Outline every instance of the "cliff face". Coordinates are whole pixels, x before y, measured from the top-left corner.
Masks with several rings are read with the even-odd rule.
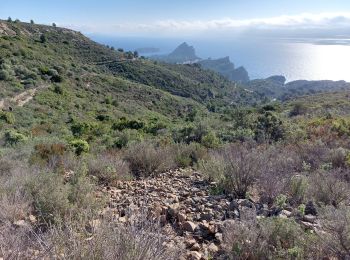
[[[249,81],[249,77],[248,73],[244,67],[241,67],[235,68],[234,64],[230,61],[229,57],[226,57],[222,58],[213,60],[211,59],[203,60],[198,63],[204,68],[209,69],[215,71],[224,76],[228,79],[234,81],[242,82],[246,82]]]
[[[168,58],[175,61],[183,63],[185,62],[189,62],[199,60],[200,58],[196,56],[195,49],[193,46],[189,46],[186,42],[184,42],[176,48],[173,52],[168,55]]]
[[[150,57],[153,59],[169,63],[187,64],[196,63],[200,64],[203,68],[211,70],[216,72],[220,74],[228,79],[232,81],[241,82],[245,82],[249,81],[249,76],[247,70],[243,67],[235,68],[234,64],[230,61],[229,57],[227,57],[216,59],[207,59],[203,60],[196,55],[195,48],[192,46],[190,46],[185,42],[180,45],[172,52],[169,55],[155,56]]]
[[[156,55],[151,57],[152,59],[161,61],[169,63],[185,64],[186,63],[194,63],[200,60],[202,60],[196,55],[195,50],[194,46],[190,46],[185,42],[184,42],[175,49],[174,51],[167,55]]]

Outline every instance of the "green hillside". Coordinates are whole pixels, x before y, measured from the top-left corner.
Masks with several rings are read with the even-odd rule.
[[[94,42],[78,32],[56,27],[0,20],[0,259],[190,259],[345,259],[349,256],[350,154],[349,82],[315,82],[299,81],[285,84],[284,77],[277,76],[264,80],[251,81],[243,85],[232,82],[212,71],[202,69],[199,64],[183,65],[168,64],[138,57],[137,53],[107,47]]]
[[[136,57],[130,52],[118,51],[96,43],[77,32],[57,27],[1,21],[0,48],[1,66],[0,94],[3,109],[15,119],[11,124],[3,120],[1,126],[2,131],[14,128],[28,136],[40,134],[59,135],[69,139],[73,137],[72,128],[76,124],[88,122],[100,131],[99,137],[85,136],[91,141],[96,139],[113,139],[118,133],[111,128],[121,120],[137,120],[144,124],[141,135],[146,135],[162,129],[172,129],[197,120],[194,116],[212,118],[220,116],[212,111],[222,111],[230,107],[259,101],[251,93],[215,73],[204,70],[194,65],[173,65],[154,62]],[[36,91],[32,101],[28,93],[31,89]],[[110,145],[109,140],[98,140]],[[27,98],[31,101],[26,103]]]

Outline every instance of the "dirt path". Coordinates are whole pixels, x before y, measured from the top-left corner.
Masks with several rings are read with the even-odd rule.
[[[27,103],[33,99],[38,90],[43,89],[48,87],[48,85],[42,85],[35,88],[27,90],[13,97],[9,98],[5,98],[1,100],[0,101],[0,109],[5,109],[3,108],[9,107],[14,105],[20,107],[22,107]]]

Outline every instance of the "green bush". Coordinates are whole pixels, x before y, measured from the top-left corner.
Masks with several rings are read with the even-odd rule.
[[[76,122],[71,126],[71,130],[74,136],[77,137],[81,137],[91,135],[97,128],[98,127],[97,124],[92,123],[88,122]]]
[[[10,79],[10,75],[8,71],[4,70],[0,70],[0,80],[4,80],[5,81]]]
[[[220,142],[220,141],[213,132],[209,132],[209,133],[202,137],[201,144],[207,148],[217,148],[219,146]]]
[[[272,112],[268,111],[266,112],[265,112],[257,118],[256,126],[255,131],[255,139],[260,142],[265,142],[278,141],[282,140],[285,136],[285,129],[283,125],[283,123],[279,117],[275,114]]]
[[[307,178],[304,176],[295,176],[291,178],[290,183],[290,193],[289,195],[291,199],[290,199],[293,204],[299,204],[303,202],[307,193],[308,183]]]
[[[136,120],[129,120],[125,118],[121,118],[119,121],[114,123],[112,127],[114,130],[118,130],[121,131],[125,129],[133,129],[138,130],[144,128],[145,125],[144,122],[143,122]]]
[[[191,166],[195,166],[198,162],[207,158],[208,154],[208,152],[206,148],[201,145],[197,143],[192,143],[188,144],[175,144],[173,150],[174,148],[174,159],[177,166],[183,168]]]
[[[89,152],[90,148],[90,147],[87,141],[79,139],[77,139],[69,142],[69,144],[73,149],[77,156],[81,155],[82,153],[86,153]]]
[[[0,112],[0,120],[4,120],[6,123],[10,124],[14,124],[15,122],[15,118],[13,114],[8,112]]]
[[[6,131],[4,136],[5,142],[8,145],[15,145],[26,141],[27,139],[28,138],[24,135],[13,130],[9,130],[7,131]]]

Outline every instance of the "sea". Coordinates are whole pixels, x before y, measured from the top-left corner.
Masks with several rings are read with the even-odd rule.
[[[251,79],[257,79],[266,78],[273,75],[282,75],[286,77],[287,81],[302,80],[344,80],[350,82],[350,38],[341,37],[337,38],[243,38],[224,40],[226,39],[202,39],[152,38],[126,37],[114,37],[90,35],[91,38],[100,43],[115,47],[133,51],[137,49],[153,48],[160,51],[152,53],[141,53],[140,55],[147,56],[165,54],[169,53],[182,43],[186,42],[195,48],[197,56],[204,58],[219,58],[229,56],[235,67],[244,66],[247,70]]]

